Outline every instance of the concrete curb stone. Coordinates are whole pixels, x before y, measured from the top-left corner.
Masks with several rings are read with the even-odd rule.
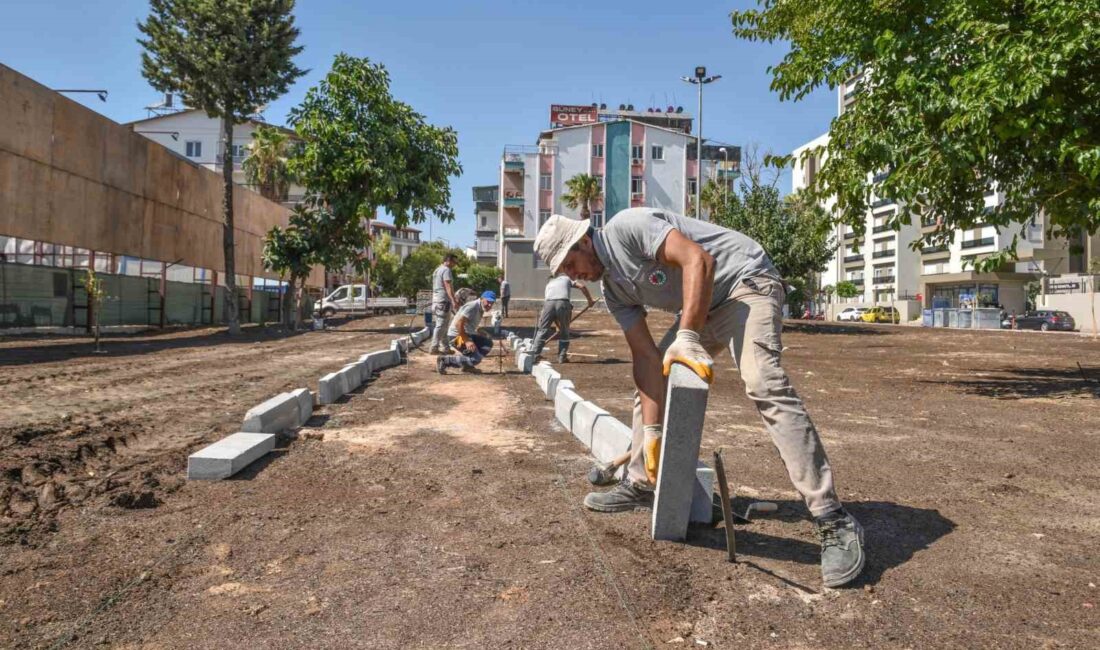
[[[275,435],[266,433],[237,432],[188,456],[187,480],[220,480],[231,476],[274,449],[275,445]]]

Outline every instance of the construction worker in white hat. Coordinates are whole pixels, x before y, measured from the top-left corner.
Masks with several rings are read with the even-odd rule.
[[[712,356],[727,346],[737,365],[749,398],[755,403],[795,486],[811,513],[822,544],[822,573],[825,586],[834,587],[851,582],[864,567],[863,528],[841,505],[834,488],[830,464],[815,428],[780,363],[784,286],[768,255],[758,243],[743,234],[711,223],[652,208],[632,208],[619,212],[601,229],[593,229],[588,221],[551,215],[535,239],[535,253],[549,264],[552,273],[564,273],[573,280],[600,281],[606,305],[624,332],[632,355],[635,390],[632,454],[624,479],[611,491],[588,493],[583,504],[592,511],[611,512],[651,508],[659,463],[665,379],[673,363],[684,364],[709,383],[713,379]],[[647,306],[679,314],[676,321],[658,345],[651,336],[646,317]]]

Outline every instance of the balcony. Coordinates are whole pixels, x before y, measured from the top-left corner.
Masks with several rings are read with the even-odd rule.
[[[896,202],[892,199],[888,198],[882,198],[877,200],[871,204],[871,208],[874,209],[894,204]]]
[[[848,231],[844,233],[843,238],[845,240],[853,239],[857,236],[855,231]]]
[[[920,252],[924,255],[928,255],[940,253],[944,253],[949,252],[949,248],[945,243],[940,245],[922,247]]]
[[[847,281],[858,287],[863,287],[865,283],[865,279],[861,277],[859,278],[852,278]]]
[[[896,250],[880,250],[878,251],[874,251],[872,255],[873,259],[878,259],[895,256]]]
[[[885,171],[874,175],[872,179],[872,183],[876,184],[881,182],[890,176],[892,172],[890,171]]]
[[[864,255],[861,253],[858,254],[848,255],[844,257],[844,263],[858,262],[862,262],[864,259]]]
[[[882,225],[874,226],[871,233],[875,234],[890,231],[893,229],[891,225],[887,224]]]
[[[504,168],[505,172],[517,172],[522,174],[524,171],[524,161],[520,159],[511,160],[506,158],[504,162]]]
[[[962,242],[961,247],[964,249],[969,249],[993,245],[995,241],[995,237],[985,237],[983,238],[970,240]]]
[[[506,197],[503,202],[504,207],[509,208],[524,207],[524,197],[521,195],[518,196]]]
[[[877,275],[873,277],[873,284],[877,285],[886,284],[892,284],[895,279],[895,275]]]

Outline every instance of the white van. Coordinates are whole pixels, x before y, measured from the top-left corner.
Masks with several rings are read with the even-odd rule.
[[[405,313],[408,307],[408,299],[401,297],[377,297],[366,300],[365,285],[360,284],[340,286],[322,300],[318,310],[323,317],[331,317],[340,312],[349,313],[355,312],[368,314],[389,315]]]

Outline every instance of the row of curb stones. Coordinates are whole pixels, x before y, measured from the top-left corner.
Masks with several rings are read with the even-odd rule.
[[[240,430],[190,455],[188,459],[187,478],[191,480],[218,480],[230,477],[275,448],[276,434],[292,431],[304,425],[312,415],[315,395],[307,388],[300,388],[289,392],[281,393],[248,410]],[[317,400],[321,405],[330,404],[369,381],[373,373],[398,365],[406,358],[410,346],[419,346],[431,333],[425,327],[409,336],[392,340],[390,349],[366,354],[336,372],[327,374],[321,378],[318,385]]]
[[[712,522],[712,504],[715,475],[714,470],[698,459],[703,417],[706,403],[706,388],[704,383],[701,394],[698,384],[678,370],[684,370],[694,378],[694,372],[675,364],[669,379],[669,388],[666,406],[666,434],[663,439],[662,456],[651,531],[654,539],[682,541],[686,536],[688,522],[707,523]],[[506,332],[508,342],[514,352],[517,370],[532,375],[546,399],[553,402],[556,420],[584,445],[599,462],[607,463],[627,452],[632,444],[632,430],[596,404],[581,397],[572,381],[566,379],[547,362],[534,363],[532,339],[522,339],[511,332]],[[689,458],[695,465],[694,481],[690,470]]]

